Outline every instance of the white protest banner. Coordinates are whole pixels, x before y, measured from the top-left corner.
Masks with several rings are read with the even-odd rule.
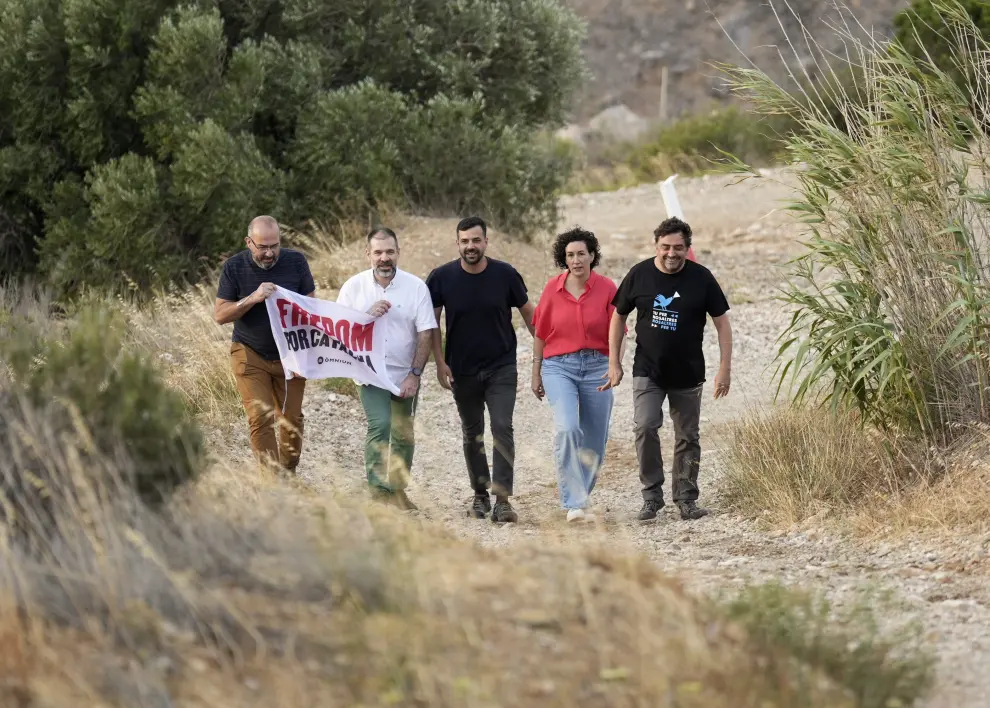
[[[678,175],[674,174],[660,183],[661,190],[661,194],[668,217],[676,217],[683,220],[684,216],[673,182]],[[687,258],[692,261],[697,261],[692,246],[688,252]]]
[[[287,378],[292,378],[292,371],[305,379],[346,378],[385,389],[399,396],[400,390],[386,375],[383,355],[385,330],[380,326],[376,327],[376,319],[370,315],[333,302],[304,296],[276,286],[276,291],[265,300],[273,334]]]

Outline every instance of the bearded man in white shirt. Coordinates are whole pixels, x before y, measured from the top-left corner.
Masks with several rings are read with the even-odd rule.
[[[368,234],[366,254],[372,267],[353,276],[340,288],[337,303],[372,315],[385,327],[384,348],[385,375],[401,390],[398,397],[388,390],[369,385],[359,385],[360,397],[368,422],[365,450],[365,465],[368,482],[373,498],[393,504],[403,510],[416,510],[405,491],[409,481],[414,449],[414,415],[422,373],[431,351],[432,330],[438,327],[429,291],[423,280],[398,268],[399,248],[397,236],[391,229],[379,226]]]

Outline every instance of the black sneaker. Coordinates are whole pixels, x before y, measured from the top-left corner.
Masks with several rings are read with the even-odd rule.
[[[643,505],[638,515],[638,520],[643,521],[651,520],[656,518],[658,513],[665,505],[662,500],[646,500]]]
[[[512,523],[517,521],[517,515],[508,501],[503,502],[497,502],[492,511],[491,519],[493,523],[507,522]]]
[[[709,509],[698,507],[695,501],[678,501],[677,505],[680,512],[680,515],[683,520],[694,520],[702,518],[710,513]]]
[[[476,493],[471,506],[467,513],[471,517],[481,519],[485,518],[492,509],[489,493]]]

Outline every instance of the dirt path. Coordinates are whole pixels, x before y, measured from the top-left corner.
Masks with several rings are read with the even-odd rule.
[[[569,528],[559,507],[552,461],[552,418],[548,407],[529,392],[531,337],[520,329],[518,354],[520,381],[514,424],[516,439],[516,505],[521,522],[501,527],[465,516],[471,495],[462,455],[458,417],[449,393],[440,388],[429,366],[416,421],[417,446],[410,495],[422,510],[421,517],[442,523],[459,535],[485,546],[511,548],[515,544],[605,542],[638,549],[698,592],[718,592],[748,582],[775,579],[825,590],[839,605],[869,586],[892,590],[900,606],[892,622],[917,617],[925,621],[942,659],[937,688],[925,707],[990,705],[990,566],[985,539],[961,539],[949,549],[909,543],[899,548],[873,548],[811,528],[785,533],[767,533],[724,509],[719,496],[718,427],[769,401],[769,368],[786,315],[771,297],[780,277],[774,266],[796,252],[793,229],[779,209],[788,189],[765,181],[729,186],[730,178],[680,180],[679,192],[685,212],[695,229],[698,257],[715,272],[729,295],[734,333],[733,390],[728,398],[715,402],[707,385],[703,404],[701,500],[714,514],[697,522],[682,522],[669,506],[655,523],[642,524],[634,519],[641,503],[632,439],[632,400],[628,380],[617,390],[608,458],[593,500],[605,517],[597,527]],[[307,447],[300,473],[315,484],[357,494],[363,492],[362,453],[364,418],[358,402],[314,385],[309,388],[306,407]],[[579,223],[599,234],[605,255],[601,271],[617,281],[631,264],[651,254],[653,228],[664,215],[658,188],[649,186],[617,193],[574,197],[565,201],[565,224]],[[540,263],[526,262],[529,291],[537,295],[549,273],[545,256]],[[713,328],[705,329],[709,387],[719,355]],[[661,435],[668,469],[673,438],[667,425]],[[233,429],[231,442],[243,451],[248,443],[241,427]],[[433,248],[426,260],[438,263],[453,255]],[[631,370],[632,347],[627,348],[626,371]]]

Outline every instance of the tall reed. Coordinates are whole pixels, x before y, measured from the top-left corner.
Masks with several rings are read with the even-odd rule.
[[[919,434],[934,444],[947,444],[964,426],[987,418],[990,366],[985,342],[990,321],[986,239],[990,200],[987,178],[990,47],[956,0],[932,0],[951,40],[952,59],[964,82],[956,82],[923,52],[913,56],[901,44],[864,37],[851,20],[837,27],[847,46],[846,57],[829,56],[805,31],[801,50],[789,39],[793,55],[810,54],[819,77],[815,84],[793,77],[806,88],[795,92],[774,82],[760,69],[725,67],[735,91],[753,101],[760,113],[788,116],[796,127],[785,136],[788,155],[798,166],[799,190],[790,208],[807,227],[806,251],[794,261],[781,299],[795,311],[780,343],[777,393],[789,385],[788,394],[796,401],[810,398],[858,408],[865,420],[883,428]],[[734,170],[760,176],[739,160],[729,158]],[[840,81],[852,66],[855,82]]]

